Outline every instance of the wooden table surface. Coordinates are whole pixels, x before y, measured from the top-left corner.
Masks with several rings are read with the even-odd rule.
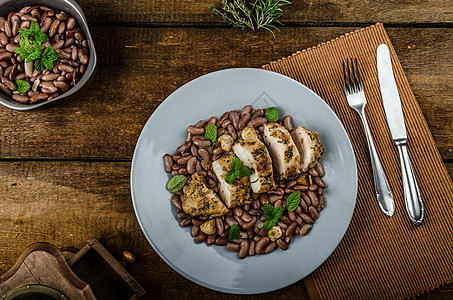
[[[60,247],[81,247],[92,237],[101,240],[112,253],[126,248],[136,255],[137,263],[129,266],[128,270],[147,291],[147,298],[201,297],[240,298],[203,288],[180,276],[162,261],[147,242],[138,225],[131,202],[129,178],[132,155],[142,127],[159,104],[178,87],[199,76],[217,70],[234,67],[256,67],[362,27],[379,22],[384,23],[449,173],[453,178],[453,2],[443,0],[403,1],[372,1],[350,0],[296,1],[285,9],[282,32],[273,37],[266,31],[245,32],[231,28],[207,8],[212,1],[190,0],[78,0],[89,22],[99,59],[99,68],[95,80],[85,94],[64,105],[31,112],[17,112],[0,106],[0,273],[7,272],[27,245],[35,242],[48,242]],[[288,299],[307,298],[306,289],[301,281],[282,290],[266,294]],[[447,299],[453,297],[453,285],[448,285],[420,297],[420,299]]]

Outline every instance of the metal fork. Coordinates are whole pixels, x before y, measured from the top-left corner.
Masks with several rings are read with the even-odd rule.
[[[367,103],[364,92],[356,58],[354,60],[351,58],[343,62],[343,73],[344,85],[346,96],[349,106],[355,110],[361,117],[367,140],[369,149],[374,181],[374,185],[378,203],[382,211],[388,216],[392,216],[395,208],[392,194],[376,150],[368,125],[365,114],[365,107]]]

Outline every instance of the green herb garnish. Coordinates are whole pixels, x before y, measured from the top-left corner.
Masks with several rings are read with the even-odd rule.
[[[282,215],[283,211],[282,207],[279,207],[275,208],[271,205],[267,203],[265,204],[264,205],[263,210],[264,214],[267,218],[263,225],[263,230],[268,231],[272,229]]]
[[[217,127],[213,124],[209,124],[211,125],[208,125],[205,131],[205,138],[212,141],[213,145],[215,143],[217,136]]]
[[[291,212],[295,210],[300,203],[300,193],[299,191],[295,191],[289,195],[286,201],[286,207],[289,212]]]
[[[232,241],[236,240],[240,238],[240,231],[239,227],[235,224],[232,224],[231,228],[230,226],[229,236],[229,240]]]
[[[242,164],[238,157],[234,157],[230,165],[231,168],[227,173],[225,180],[227,183],[231,184],[235,181],[237,176],[244,177],[250,176],[252,172],[252,170],[246,166]]]
[[[283,24],[278,20],[283,14],[282,6],[291,4],[291,2],[284,0],[257,0],[253,1],[241,0],[221,0],[221,11],[217,9],[213,4],[208,7],[214,12],[218,14],[235,28],[239,28],[243,30],[252,29],[250,30],[261,29],[265,29],[271,32],[275,38],[275,36],[272,30],[281,31],[276,27]]]
[[[20,93],[24,93],[28,91],[30,87],[30,84],[26,81],[18,79],[19,80],[15,80],[15,81],[17,85],[17,91]]]
[[[45,70],[46,68],[50,70],[53,68],[53,62],[58,59],[58,54],[50,45],[42,52],[41,47],[42,43],[48,41],[48,36],[40,30],[39,24],[36,22],[32,22],[29,29],[25,28],[20,28],[19,31],[20,36],[19,43],[20,47],[16,48],[15,52],[20,55],[21,58],[24,59],[26,63],[34,61],[34,68],[39,71]]]
[[[167,184],[167,188],[172,191],[175,192],[176,192],[182,189],[182,188],[185,184],[187,182],[187,178],[183,175],[175,175]]]
[[[265,115],[266,117],[269,122],[274,122],[278,121],[278,112],[276,108],[275,107],[271,107],[267,109],[266,108]]]

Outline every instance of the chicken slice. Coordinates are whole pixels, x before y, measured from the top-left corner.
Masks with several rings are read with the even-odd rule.
[[[226,182],[226,177],[227,173],[231,168],[231,163],[234,157],[234,154],[227,154],[216,160],[212,162],[212,168],[217,177],[219,184],[219,192],[220,196],[225,204],[229,208],[233,208],[233,207],[251,203],[250,194],[250,186],[249,177],[238,177],[234,182],[230,184]]]
[[[187,214],[194,216],[211,216],[215,217],[224,215],[229,211],[222,202],[216,193],[209,188],[203,176],[198,173],[194,173],[190,182],[185,192],[182,197],[182,203],[183,211]]]
[[[300,173],[299,167],[300,161],[300,155],[298,150],[290,135],[289,131],[283,126],[276,123],[265,123],[263,135],[267,148],[268,147],[273,164],[277,173],[277,180],[285,179],[296,176]]]
[[[324,149],[320,142],[318,132],[314,131],[310,131],[305,128],[299,125],[291,134],[294,141],[296,145],[301,157],[300,164],[300,168],[302,172],[306,172],[306,171],[314,166],[323,153]]]
[[[249,178],[251,183],[251,187],[254,193],[264,193],[274,188],[275,184],[273,176],[272,160],[266,147],[258,138],[253,126],[248,126],[242,130],[242,135],[243,141],[234,145],[233,146],[233,150],[236,156],[240,159],[242,164],[252,169],[252,173]]]

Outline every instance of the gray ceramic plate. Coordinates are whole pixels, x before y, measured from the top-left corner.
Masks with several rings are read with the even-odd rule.
[[[137,144],[132,162],[131,179],[132,200],[139,223],[150,244],[166,263],[183,276],[203,286],[219,291],[238,294],[262,293],[285,287],[305,277],[322,264],[336,248],[346,231],[354,210],[357,190],[357,174],[355,158],[348,136],[338,118],[322,99],[306,87],[290,78],[273,72],[257,69],[229,69],[208,74],[186,84],[169,96],[154,112],[143,129]],[[186,127],[199,121],[214,116],[220,117],[223,112],[241,108],[250,103],[254,108],[277,107],[281,115],[292,114],[295,125],[301,125],[319,132],[321,141],[325,148],[325,153],[321,159],[326,171],[324,179],[327,185],[324,196],[326,204],[310,233],[304,237],[295,237],[287,251],[275,250],[272,254],[237,259],[237,253],[231,252],[225,247],[195,243],[189,228],[179,227],[175,209],[170,200],[171,194],[165,187],[169,177],[164,171],[162,158],[165,153],[173,153],[185,138]]]

